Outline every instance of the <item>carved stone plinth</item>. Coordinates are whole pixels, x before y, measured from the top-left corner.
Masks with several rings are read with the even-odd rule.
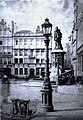
[[[20,116],[18,115],[23,116],[27,116],[28,115],[29,117],[29,111],[30,113],[29,108],[29,101],[31,100],[27,100],[17,99],[12,99],[13,111],[13,116]]]

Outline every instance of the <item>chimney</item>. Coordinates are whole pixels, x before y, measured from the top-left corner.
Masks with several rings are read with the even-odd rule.
[[[1,19],[1,22],[4,27],[4,19]]]
[[[16,26],[16,33],[18,30],[18,26]]]
[[[14,21],[12,21],[12,37],[14,34]]]

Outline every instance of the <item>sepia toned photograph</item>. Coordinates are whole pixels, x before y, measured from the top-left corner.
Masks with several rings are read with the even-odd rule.
[[[0,120],[83,120],[83,0],[0,0]]]

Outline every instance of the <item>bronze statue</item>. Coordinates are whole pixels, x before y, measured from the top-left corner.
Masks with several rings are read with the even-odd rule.
[[[61,45],[62,34],[60,30],[60,29],[57,28],[59,27],[56,27],[54,33],[54,39],[58,44],[58,48],[59,46],[61,50],[63,50],[62,43]]]

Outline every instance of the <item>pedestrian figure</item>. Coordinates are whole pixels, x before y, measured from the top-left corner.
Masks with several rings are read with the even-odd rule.
[[[8,97],[10,94],[10,83],[8,79],[8,76],[4,75],[1,81],[2,82],[1,93],[3,97],[3,102],[7,103],[8,101]]]
[[[61,45],[62,33],[59,31],[61,30],[57,28],[59,27],[56,27],[54,33],[54,40],[58,43],[58,47],[59,46],[61,50],[63,50],[62,43]]]

